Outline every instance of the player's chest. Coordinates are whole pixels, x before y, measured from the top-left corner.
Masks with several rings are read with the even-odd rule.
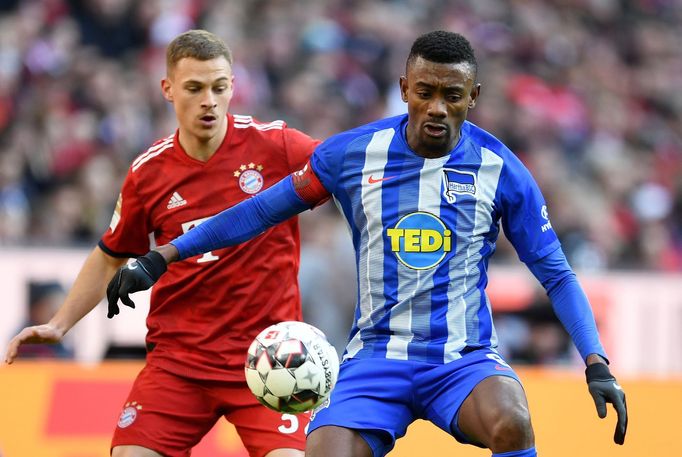
[[[489,179],[489,171],[479,163],[469,163],[449,164],[444,161],[425,164],[419,167],[402,164],[393,166],[389,163],[385,168],[367,168],[347,180],[347,188],[356,211],[361,211],[368,220],[381,220],[383,224],[394,224],[407,215],[416,212],[424,212],[437,215],[446,219],[453,219],[463,220],[475,218],[477,212],[493,213],[495,206],[497,178]]]
[[[150,223],[155,232],[173,236],[187,231],[212,216],[236,204],[261,192],[289,174],[286,164],[273,160],[251,160],[229,160],[210,167],[185,167],[174,169],[165,173],[160,171],[156,184],[146,190],[145,204]]]

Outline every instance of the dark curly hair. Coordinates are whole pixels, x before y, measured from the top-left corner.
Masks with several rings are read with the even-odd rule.
[[[408,67],[419,57],[432,62],[441,63],[458,63],[465,62],[471,64],[474,70],[474,76],[477,72],[477,63],[474,51],[469,41],[463,36],[457,33],[439,30],[427,33],[420,36],[415,40],[412,46],[405,66]]]

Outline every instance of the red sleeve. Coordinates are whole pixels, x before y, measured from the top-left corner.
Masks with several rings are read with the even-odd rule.
[[[326,202],[331,196],[331,195],[315,174],[309,162],[308,162],[303,169],[292,174],[292,179],[295,191],[302,200],[314,206],[318,206]]]
[[[134,257],[143,255],[149,251],[150,247],[148,220],[142,203],[139,198],[132,177],[130,170],[126,177],[113,214],[110,225],[100,240],[99,245],[106,253],[115,257]]]
[[[291,128],[283,128],[284,144],[291,173],[292,172],[299,170],[301,170],[308,161],[314,150],[321,142],[321,140],[314,139],[298,130]]]

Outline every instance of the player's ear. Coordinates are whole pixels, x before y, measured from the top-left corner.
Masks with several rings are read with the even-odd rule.
[[[481,86],[481,84],[477,83],[473,85],[473,87],[470,94],[470,98],[468,106],[469,110],[475,108],[477,99],[480,94]]]
[[[401,95],[403,102],[407,102],[408,100],[407,94],[408,88],[407,76],[401,76],[399,80],[400,89]]]
[[[173,102],[172,90],[171,89],[171,84],[168,78],[163,78],[160,83],[161,87],[162,93],[165,99],[170,102]]]

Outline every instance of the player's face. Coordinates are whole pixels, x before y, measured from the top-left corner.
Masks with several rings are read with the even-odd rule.
[[[182,136],[187,135],[201,142],[206,142],[216,138],[221,141],[226,129],[226,115],[233,92],[233,77],[231,65],[223,56],[217,58],[203,61],[192,58],[184,58],[178,61],[174,67],[170,69],[167,78],[162,81],[162,88],[165,98],[173,103]]]
[[[474,107],[480,90],[480,85],[475,83],[474,67],[467,63],[435,63],[419,57],[407,67],[407,76],[400,77],[401,98],[408,104],[408,115],[407,138],[409,146],[419,155],[425,157],[440,157],[450,152],[459,140],[460,128],[466,118],[469,109]]]

